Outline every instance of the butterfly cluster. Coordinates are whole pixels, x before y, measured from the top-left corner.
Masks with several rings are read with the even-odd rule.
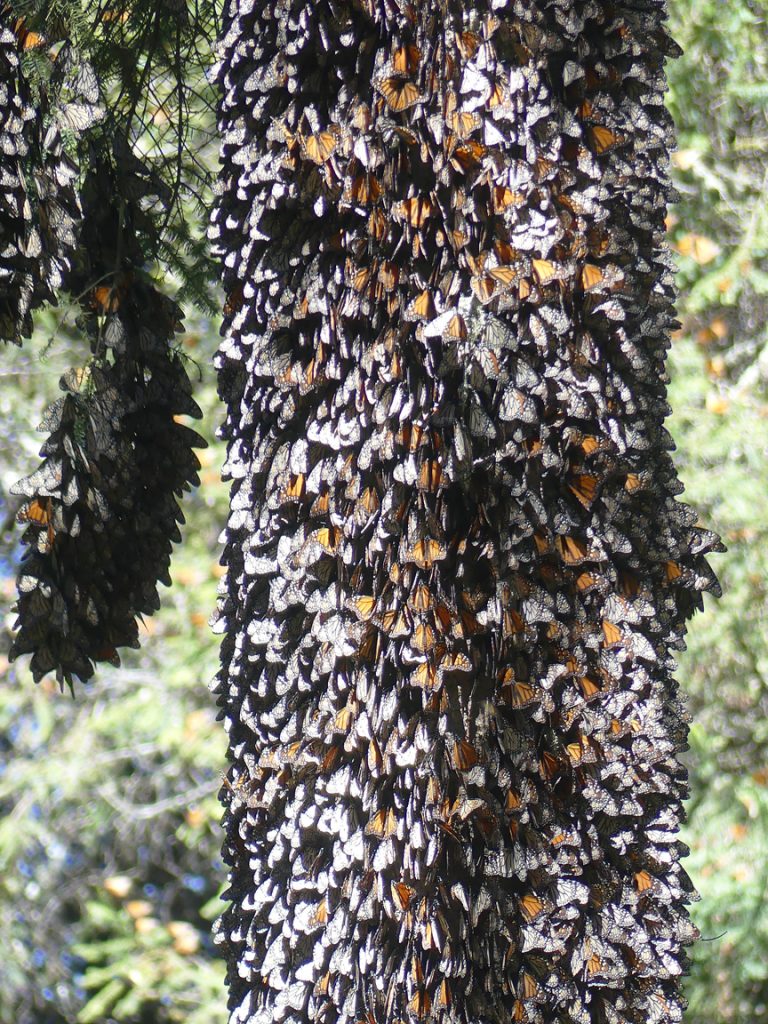
[[[29,88],[20,67],[24,44],[23,21],[12,19],[7,9],[0,13],[0,227],[3,242],[0,248],[0,339],[18,344],[32,332],[32,310],[47,302],[53,302],[71,262],[80,210],[75,184],[77,169],[64,150],[59,122],[50,116],[46,96],[36,109],[32,107]]]
[[[177,499],[198,481],[199,463],[193,449],[206,443],[176,417],[202,415],[191,394],[191,384],[174,339],[181,326],[181,309],[148,281],[137,263],[141,250],[136,237],[137,205],[125,201],[125,185],[107,163],[95,164],[84,186],[82,238],[87,261],[73,271],[72,283],[83,292],[83,313],[79,322],[93,355],[85,368],[68,372],[61,380],[62,397],[50,407],[40,428],[49,435],[41,450],[42,465],[13,489],[25,499],[17,518],[27,526],[22,539],[26,546],[19,572],[18,630],[10,656],[32,653],[31,668],[36,680],[53,670],[61,682],[90,678],[96,661],[119,663],[118,647],[138,647],[137,617],[158,609],[157,581],[170,585],[169,567],[172,544],[180,539],[178,524],[184,520]],[[121,270],[115,274],[117,246],[121,251]]]
[[[211,226],[227,296],[219,369],[231,495],[217,627],[224,635],[216,691],[229,733],[231,768],[223,794],[231,884],[216,936],[228,954],[231,1020],[243,1024],[509,1024],[670,1024],[681,1019],[680,979],[694,930],[684,906],[695,896],[680,863],[686,713],[672,674],[688,617],[717,585],[704,557],[720,543],[682,502],[665,426],[665,355],[674,322],[672,264],[664,239],[671,123],[663,105],[664,59],[676,50],[664,30],[664,0],[443,0],[431,4],[404,0],[229,0],[220,57],[221,195]]]
[[[183,518],[177,499],[198,481],[195,449],[205,442],[176,418],[201,416],[176,339],[181,327],[182,310],[153,285],[144,269],[161,244],[159,220],[172,218],[173,192],[155,162],[139,155],[131,120],[108,108],[109,95],[93,65],[70,38],[47,40],[4,12],[0,32],[0,337],[17,342],[32,331],[31,311],[66,291],[80,306],[79,327],[91,353],[86,366],[61,378],[62,396],[47,412],[41,429],[47,433],[40,467],[13,488],[24,500],[17,517],[25,527],[18,583],[18,622],[10,656],[30,654],[34,679],[54,671],[60,682],[90,678],[98,661],[119,662],[118,647],[138,645],[138,617],[158,609],[157,582],[169,583],[170,552]],[[40,83],[34,111],[28,98],[32,91],[20,72],[23,51],[45,46],[50,68]],[[65,32],[65,22],[48,22],[53,33]],[[71,154],[84,160],[79,169]]]

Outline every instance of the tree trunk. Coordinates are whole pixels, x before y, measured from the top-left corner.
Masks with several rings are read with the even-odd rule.
[[[219,63],[222,195],[211,226],[228,298],[219,364],[232,495],[218,627],[225,633],[217,692],[230,737],[231,771],[223,794],[231,884],[217,933],[228,957],[232,1021],[337,1024],[679,1021],[685,945],[695,936],[684,905],[693,897],[677,835],[687,776],[676,755],[685,747],[686,717],[671,673],[689,616],[715,581],[702,556],[718,542],[674,496],[682,490],[669,456],[664,359],[674,321],[671,259],[663,239],[672,126],[663,106],[663,58],[673,52],[662,2],[323,0],[230,0]]]

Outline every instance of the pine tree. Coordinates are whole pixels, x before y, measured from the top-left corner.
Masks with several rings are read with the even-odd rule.
[[[220,59],[221,196],[211,231],[228,298],[219,367],[232,494],[219,618],[223,662],[216,688],[229,733],[232,767],[225,790],[229,905],[217,930],[228,959],[231,1020],[253,1024],[393,1024],[397,1022],[673,1022],[681,1018],[680,979],[694,931],[685,906],[695,896],[680,862],[686,714],[672,673],[687,619],[716,584],[703,556],[719,544],[683,503],[665,428],[665,355],[674,326],[672,263],[664,239],[672,126],[663,105],[664,59],[677,51],[664,29],[664,0],[491,0],[420,3],[407,0],[229,0]]]

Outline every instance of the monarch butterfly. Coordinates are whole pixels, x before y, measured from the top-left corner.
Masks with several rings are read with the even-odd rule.
[[[385,212],[381,207],[376,207],[370,212],[368,223],[368,231],[373,238],[378,241],[382,241],[386,234],[387,228],[387,217]]]
[[[552,173],[556,166],[555,161],[539,156],[536,158],[535,165],[536,173],[535,180],[540,183],[545,180]]]
[[[451,146],[449,154],[449,158],[452,165],[456,170],[462,173],[466,173],[473,167],[478,164],[486,152],[485,145],[476,140],[468,140]]]
[[[442,544],[433,538],[427,537],[417,542],[411,547],[406,556],[407,560],[414,562],[420,569],[430,569],[435,562],[445,558],[447,554],[447,548]]]
[[[566,752],[573,765],[579,765],[585,762],[593,762],[597,759],[588,737],[581,735],[578,741],[565,745]]]
[[[509,688],[509,702],[512,707],[519,709],[527,707],[540,701],[540,692],[535,689],[528,683],[521,681],[514,681]]]
[[[391,68],[396,74],[411,75],[418,69],[422,55],[421,49],[414,45],[406,45],[395,50],[391,56]]]
[[[383,765],[383,756],[379,744],[374,736],[369,742],[367,754],[367,764],[370,772],[376,776],[381,772]]]
[[[39,526],[47,526],[51,523],[52,515],[52,502],[50,496],[44,499],[35,498],[23,505],[17,514],[16,519],[21,524],[28,522],[33,523]]]
[[[356,292],[360,292],[364,291],[371,280],[373,269],[371,266],[361,266],[356,268],[352,277],[352,287]]]
[[[467,424],[472,435],[476,437],[488,439],[493,439],[497,434],[497,429],[491,418],[482,406],[477,398],[476,394],[472,393],[472,403],[469,408],[467,415]]]
[[[585,542],[577,538],[565,535],[558,535],[555,540],[555,546],[561,557],[566,564],[577,564],[588,559],[589,555],[589,551]]]
[[[545,909],[545,905],[543,901],[533,893],[529,893],[522,897],[519,902],[520,909],[523,917],[529,923],[535,920]]]
[[[388,838],[396,833],[397,825],[397,820],[393,808],[378,810],[365,827],[365,834],[375,836],[378,838]]]
[[[635,886],[640,893],[646,892],[653,887],[653,878],[647,871],[643,870],[634,874],[633,878]]]
[[[511,385],[505,391],[502,396],[498,411],[498,415],[501,420],[508,422],[518,421],[531,424],[536,422],[538,418],[537,405],[529,395]]]
[[[18,17],[14,23],[14,32],[23,50],[27,50],[39,47],[45,44],[45,38],[38,33],[30,30],[26,28],[26,20],[22,17]]]
[[[553,262],[548,260],[534,258],[531,262],[534,275],[537,281],[541,285],[546,285],[561,278],[563,269]]]
[[[436,311],[434,300],[430,291],[425,289],[420,292],[412,301],[406,309],[406,315],[407,319],[430,320],[434,318]]]
[[[347,607],[354,612],[359,619],[366,621],[373,615],[376,604],[376,598],[372,596],[360,596],[347,601]]]
[[[509,813],[516,811],[522,807],[522,801],[517,793],[513,790],[509,789],[506,794],[505,799],[505,810]]]
[[[436,1004],[439,1008],[444,1009],[450,1008],[452,1004],[452,991],[449,983],[447,979],[443,978],[438,987],[436,999]]]
[[[432,627],[426,623],[420,623],[416,628],[413,634],[411,642],[412,646],[417,650],[423,652],[431,650],[435,641],[435,633]]]
[[[547,751],[543,751],[540,760],[540,771],[544,778],[550,780],[560,773],[561,767],[560,763],[554,755]]]
[[[590,508],[596,497],[597,491],[598,479],[590,474],[577,474],[571,477],[568,485],[570,490],[584,507]]]
[[[601,155],[611,150],[621,144],[625,141],[622,137],[601,125],[590,125],[587,129],[588,138],[592,146],[597,154]]]
[[[334,770],[341,756],[341,746],[334,745],[329,748],[320,765],[320,774],[328,774]]]
[[[344,200],[354,202],[362,206],[366,206],[380,198],[383,193],[383,186],[376,176],[370,172],[366,172],[351,179],[345,188],[343,196]]]
[[[392,291],[397,285],[399,278],[399,267],[394,263],[390,261],[382,261],[379,268],[378,275],[378,280],[386,292]]]
[[[421,613],[428,611],[432,605],[433,601],[432,595],[429,587],[424,584],[419,584],[415,589],[408,599],[408,606],[414,611]]]
[[[602,628],[606,647],[620,642],[622,638],[622,634],[620,628],[616,625],[605,619],[602,622]]]
[[[411,685],[429,691],[437,689],[438,683],[438,673],[436,667],[429,662],[422,662],[409,678]]]
[[[411,998],[408,1005],[410,1010],[420,1019],[425,1018],[431,1009],[432,1002],[429,994],[426,990],[418,989]]]
[[[589,291],[600,286],[604,280],[605,275],[600,267],[593,264],[585,264],[581,272],[581,284],[585,291]]]
[[[455,39],[458,50],[462,57],[466,60],[470,60],[474,55],[480,45],[480,37],[474,32],[466,30],[456,34]]]
[[[417,196],[402,201],[394,207],[394,212],[396,216],[400,217],[413,227],[417,228],[421,228],[434,213],[434,207],[431,200],[428,196]]]
[[[374,615],[373,620],[378,627],[389,636],[395,638],[408,635],[410,628],[408,620],[402,612],[395,608]]]
[[[61,104],[57,114],[58,123],[64,128],[78,132],[86,131],[105,116],[105,111],[101,108],[91,104],[71,102]]]
[[[313,503],[310,509],[310,516],[314,518],[320,518],[326,516],[329,510],[330,500],[330,495],[326,490],[326,492],[319,494]]]
[[[407,910],[415,893],[411,887],[402,882],[391,882],[391,890],[393,898],[401,910]]]
[[[449,229],[448,236],[454,249],[458,251],[463,249],[471,237],[471,232],[459,228]],[[468,253],[467,256],[468,264],[472,258]]]
[[[520,993],[524,999],[531,999],[535,997],[538,991],[539,986],[535,978],[527,972],[523,972],[522,976],[521,991]]]
[[[288,484],[281,491],[281,499],[288,501],[299,501],[303,500],[305,489],[305,477],[303,473],[291,476]]]
[[[330,157],[336,148],[337,142],[335,134],[328,129],[301,139],[302,149],[309,160],[318,165],[325,163]]]
[[[389,107],[396,112],[401,112],[420,102],[423,98],[418,88],[411,80],[390,76],[383,79],[375,85],[383,96]]]
[[[489,109],[493,110],[494,108],[501,107],[500,115],[505,115],[510,108],[509,95],[502,83],[494,80],[493,84],[491,94],[487,102]],[[503,143],[505,136],[495,126],[490,119],[485,121],[484,126],[486,141],[494,145]]]
[[[477,752],[473,746],[465,740],[459,740],[455,742],[453,750],[453,757],[454,767],[461,771],[468,771],[478,764],[479,758]]]
[[[453,340],[467,340],[467,327],[464,318],[454,309],[448,309],[426,325],[423,329],[424,337],[429,338],[436,337]]]
[[[243,308],[243,304],[245,300],[245,296],[244,285],[241,283],[228,294],[224,306],[224,316],[233,316],[238,310]]]
[[[470,286],[474,294],[480,302],[484,304],[490,301],[493,297],[496,290],[496,282],[489,276],[485,275],[480,277],[474,277],[471,279]]]
[[[514,191],[506,186],[494,186],[493,191],[493,208],[494,212],[498,213],[512,206],[517,206],[522,205],[525,201],[525,195]]]
[[[619,587],[621,594],[625,597],[634,597],[638,595],[640,590],[640,582],[638,578],[628,571],[623,571],[619,573]]]
[[[466,139],[481,126],[482,122],[481,116],[474,111],[453,111],[446,117],[446,123],[451,131],[458,139],[462,140]]]
[[[434,493],[438,490],[442,477],[442,468],[439,462],[435,460],[425,460],[422,464],[420,468],[417,484],[418,490]]]
[[[309,918],[309,926],[313,928],[327,923],[329,915],[328,901],[325,896],[313,909]]]
[[[338,711],[334,719],[334,730],[347,733],[351,727],[354,717],[354,711],[348,705]]]
[[[600,972],[602,968],[602,961],[598,953],[592,952],[587,961],[587,970],[590,975],[594,975]]]
[[[557,196],[557,201],[563,206],[577,216],[593,216],[597,209],[597,191],[589,189],[578,191],[574,191],[569,194],[561,194]],[[587,240],[580,236],[576,236],[573,241],[571,250],[574,255],[583,252],[587,245]],[[599,255],[602,250],[591,249],[593,255]],[[586,152],[580,147],[576,147],[577,151]]]
[[[461,652],[448,652],[441,660],[439,664],[439,670],[441,677],[446,673],[455,672],[467,673],[472,671],[473,666],[467,655]]]
[[[120,308],[127,289],[112,285],[101,285],[92,289],[90,296],[90,305],[100,314],[114,313]]]
[[[330,527],[324,527],[315,532],[315,536],[317,541],[326,552],[335,555],[338,543],[341,537],[341,528],[332,526]]]
[[[423,424],[417,423],[405,423],[398,432],[397,437],[398,443],[413,453],[417,451],[419,447],[427,443],[428,439],[428,434]]]
[[[504,265],[488,269],[488,276],[495,282],[507,289],[520,280],[521,274],[521,269],[519,265]]]
[[[597,682],[589,675],[585,675],[580,677],[579,677],[577,681],[585,700],[589,700],[602,692],[601,688]]]
[[[119,667],[121,663],[116,647],[110,645],[106,645],[95,651],[91,656],[94,661],[107,662],[114,667]]]
[[[502,634],[504,638],[522,633],[525,628],[525,623],[521,615],[515,609],[505,609],[502,621]]]
[[[329,993],[331,977],[331,973],[330,971],[323,974],[314,987],[313,994],[316,996],[320,995],[325,996]]]

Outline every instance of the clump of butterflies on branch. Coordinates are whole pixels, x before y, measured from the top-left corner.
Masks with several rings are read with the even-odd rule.
[[[65,373],[60,382],[62,396],[48,408],[39,429],[46,434],[38,468],[12,488],[22,500],[16,519],[25,526],[18,578],[17,629],[10,658],[29,653],[35,680],[53,672],[61,685],[91,678],[95,662],[119,663],[119,647],[138,647],[138,619],[159,608],[158,583],[170,584],[169,560],[183,518],[178,499],[198,482],[196,449],[206,442],[178,419],[200,416],[181,345],[182,308],[157,286],[152,270],[161,265],[166,237],[183,215],[181,196],[184,184],[168,155],[182,140],[152,135],[151,126],[169,121],[162,97],[153,93],[151,73],[170,37],[180,53],[185,34],[196,29],[188,23],[186,6],[136,0],[117,10],[71,3],[20,14],[11,4],[0,8],[0,338],[17,346],[32,335],[34,311],[61,300],[75,309],[75,329],[84,342],[82,365]],[[134,47],[134,64],[125,64],[130,45]],[[145,96],[155,99],[154,120]]]
[[[228,957],[231,1022],[252,1024],[677,1024],[683,1011],[679,983],[695,931],[684,906],[693,898],[677,835],[687,781],[677,755],[685,747],[686,713],[672,674],[688,617],[718,585],[705,557],[720,544],[683,502],[666,432],[665,357],[675,319],[671,258],[664,239],[671,123],[663,104],[665,58],[677,50],[664,28],[664,0],[272,0],[228,0],[218,74],[223,183],[211,227],[228,297],[218,361],[232,493],[218,621],[223,664],[215,687],[230,737],[231,767],[224,792],[229,905],[213,933]]]

